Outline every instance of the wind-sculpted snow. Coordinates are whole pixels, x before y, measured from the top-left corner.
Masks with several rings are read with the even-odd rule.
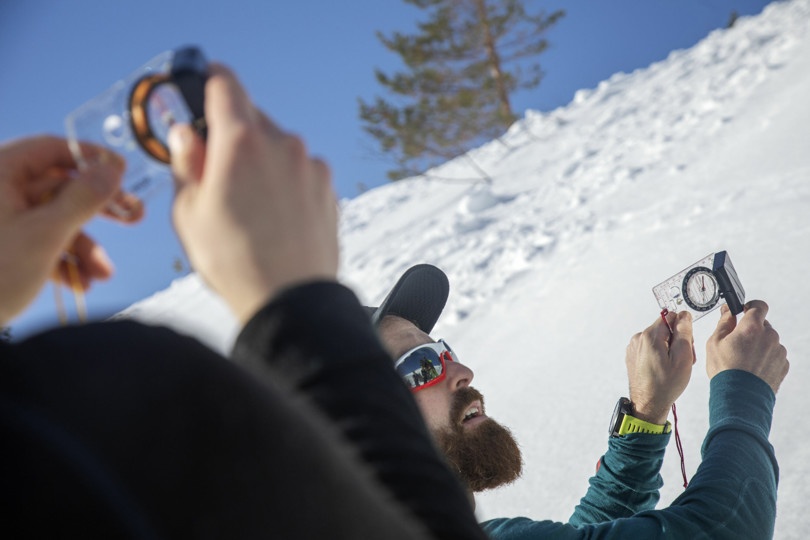
[[[424,175],[377,188],[341,204],[342,279],[368,304],[378,304],[405,268],[424,261],[444,268],[452,282],[450,299],[433,337],[445,337],[475,374],[474,384],[486,397],[487,413],[511,427],[522,446],[526,463],[524,477],[515,484],[477,497],[480,518],[523,515],[538,519],[566,520],[584,492],[596,461],[606,448],[606,425],[616,399],[626,393],[624,349],[631,336],[654,321],[659,312],[650,288],[710,253],[727,249],[750,299],[762,298],[772,307],[768,316],[787,348],[792,370],[779,392],[771,437],[781,466],[776,539],[806,539],[810,533],[810,521],[805,506],[810,497],[810,455],[805,434],[810,432],[805,388],[810,381],[810,337],[805,320],[810,298],[806,268],[810,259],[810,0],[773,3],[756,18],[740,18],[732,29],[714,32],[691,49],[672,52],[667,59],[629,74],[617,74],[592,89],[579,90],[569,105],[549,112],[529,111],[501,137]],[[237,328],[222,305],[193,276],[130,308],[124,315],[175,326],[226,352]],[[716,312],[695,323],[696,364],[689,387],[677,404],[689,475],[700,464],[700,446],[707,427],[708,384],[704,367],[704,346],[718,319]],[[682,492],[679,464],[673,442],[663,466],[662,507]]]
[[[507,283],[528,268],[542,267],[558,246],[580,241],[628,222],[628,209],[610,212],[597,202],[626,196],[623,186],[639,186],[632,191],[649,189],[650,185],[690,183],[689,174],[705,143],[734,129],[734,120],[760,85],[788,63],[805,30],[807,3],[771,6],[772,15],[739,20],[732,32],[716,31],[691,50],[674,52],[665,60],[631,74],[617,74],[594,89],[580,90],[568,106],[546,113],[530,111],[501,138],[469,154],[493,181],[486,184],[464,156],[419,177],[374,190],[344,204],[341,236],[344,244],[343,276],[360,285],[370,300],[379,299],[396,276],[416,260],[436,261],[451,271],[454,282],[465,284],[451,297],[450,313],[458,319],[496,294]],[[669,216],[668,204],[645,209]]]

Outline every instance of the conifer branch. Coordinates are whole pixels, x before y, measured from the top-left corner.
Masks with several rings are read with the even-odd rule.
[[[534,88],[541,82],[543,74],[538,64],[530,60],[548,49],[548,42],[540,36],[557,22],[565,12],[527,14],[522,0],[403,0],[425,11],[427,18],[417,24],[417,31],[412,34],[395,32],[388,36],[378,32],[378,37],[383,46],[400,56],[406,69],[389,75],[378,70],[375,74],[379,83],[401,103],[396,105],[381,98],[369,104],[359,99],[360,115],[365,131],[378,141],[381,151],[391,156],[400,168],[389,172],[389,179],[399,179],[414,171],[437,165],[436,161],[466,155],[469,150],[491,139],[498,139],[517,118],[512,109],[511,96],[515,91]],[[493,180],[472,158],[466,158],[488,183]]]

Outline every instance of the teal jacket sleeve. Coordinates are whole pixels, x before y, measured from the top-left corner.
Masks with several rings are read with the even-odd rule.
[[[589,489],[576,508],[569,521],[572,525],[593,524],[631,516],[639,512],[654,509],[659,499],[659,490],[664,482],[659,474],[670,437],[670,433],[661,435],[645,434],[631,434],[621,437],[610,438],[607,452],[600,460],[597,472],[589,481]]]
[[[768,440],[775,397],[769,386],[756,376],[742,371],[730,370],[719,373],[711,381],[710,408],[710,427],[703,444],[701,464],[687,489],[667,509],[643,511],[632,516],[598,524],[575,525],[533,520],[527,518],[495,519],[481,524],[492,539],[503,540],[548,540],[633,538],[730,540],[771,538],[774,530],[778,468],[773,449]]]

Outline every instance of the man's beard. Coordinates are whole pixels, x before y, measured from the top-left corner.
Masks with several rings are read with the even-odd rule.
[[[473,401],[480,400],[483,408],[483,397],[475,388],[465,387],[456,391],[450,413],[450,427],[434,433],[437,443],[446,456],[452,466],[456,468],[461,477],[472,492],[479,492],[513,482],[520,476],[522,467],[522,458],[520,450],[510,431],[490,418],[467,430],[460,422],[461,417]]]

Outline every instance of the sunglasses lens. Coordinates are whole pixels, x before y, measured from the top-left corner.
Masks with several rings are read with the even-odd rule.
[[[443,368],[439,353],[432,349],[426,347],[413,352],[399,362],[396,368],[397,372],[406,382],[412,388],[418,388],[427,384],[435,380],[441,376],[443,372]]]

